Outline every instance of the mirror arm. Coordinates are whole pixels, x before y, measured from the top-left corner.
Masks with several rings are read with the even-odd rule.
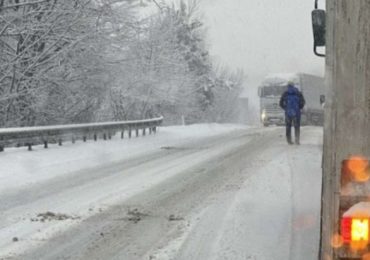
[[[315,0],[315,9],[318,9],[318,0]]]
[[[321,53],[318,53],[317,51],[317,47],[318,46],[314,45],[314,54],[317,56],[322,57],[326,57],[326,55]]]

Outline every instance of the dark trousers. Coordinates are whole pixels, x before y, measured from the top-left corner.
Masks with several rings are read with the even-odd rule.
[[[287,116],[286,117],[286,133],[287,141],[290,142],[292,141],[291,132],[291,127],[294,126],[295,134],[295,141],[298,142],[299,142],[300,138],[300,116],[291,117]]]

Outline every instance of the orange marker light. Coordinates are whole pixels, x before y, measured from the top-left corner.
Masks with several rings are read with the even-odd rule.
[[[331,239],[331,246],[334,248],[338,248],[342,247],[344,242],[342,236],[338,234],[334,234]]]
[[[366,168],[368,167],[369,163],[367,159],[360,156],[353,156],[355,157],[351,157],[348,161],[348,168],[353,172],[357,173],[365,171]]]
[[[349,159],[343,162],[342,175],[342,181],[348,179],[349,182],[350,178],[352,181],[361,182],[365,182],[369,180],[370,178],[370,161],[365,158],[361,156],[353,156]],[[348,181],[344,181],[345,184]]]

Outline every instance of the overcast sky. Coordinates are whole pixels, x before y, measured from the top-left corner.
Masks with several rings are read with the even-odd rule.
[[[313,41],[311,25],[311,12],[314,6],[314,0],[202,0],[201,4],[206,25],[208,29],[208,37],[212,54],[218,62],[225,64],[232,68],[243,68],[248,78],[247,88],[251,89],[247,93],[254,94],[256,86],[265,74],[270,73],[293,72],[304,72],[319,75],[324,75],[324,59],[314,56],[312,48]]]
[[[211,55],[215,61],[232,69],[243,69],[247,79],[243,96],[248,96],[252,105],[258,106],[257,87],[267,73],[294,73],[301,72],[324,76],[324,59],[313,55],[313,41],[311,19],[311,12],[314,7],[314,0],[199,0],[203,20],[207,29],[207,36]],[[319,0],[319,7],[324,8],[326,0]],[[161,0],[168,3],[173,2],[177,3],[181,0]]]

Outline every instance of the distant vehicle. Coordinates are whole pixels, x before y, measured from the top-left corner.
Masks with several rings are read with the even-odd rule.
[[[285,118],[284,111],[280,108],[279,103],[281,96],[287,88],[288,82],[294,82],[295,86],[302,92],[306,101],[306,105],[302,112],[302,125],[323,125],[324,117],[324,113],[323,104],[325,99],[324,92],[325,91],[324,84],[324,78],[312,75],[301,73],[295,74],[273,74],[266,76],[258,90],[258,94],[260,98],[260,117],[261,121],[264,126],[275,125],[285,125]]]

